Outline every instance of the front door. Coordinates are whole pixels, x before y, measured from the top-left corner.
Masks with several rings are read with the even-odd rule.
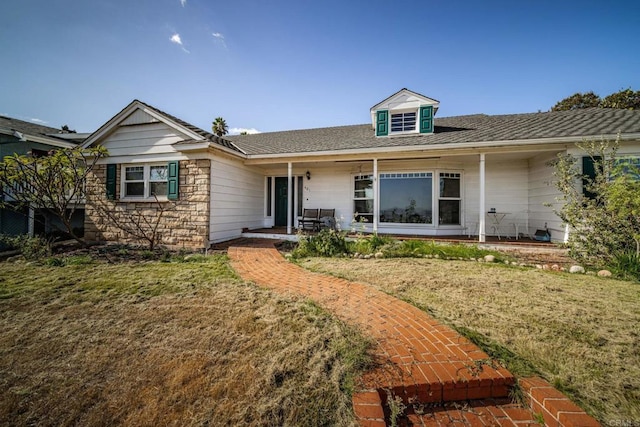
[[[287,192],[288,188],[287,183],[287,177],[275,177],[275,226],[287,226],[287,209],[288,201]]]

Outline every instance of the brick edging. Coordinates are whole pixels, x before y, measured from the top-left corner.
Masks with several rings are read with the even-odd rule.
[[[562,393],[545,380],[539,377],[532,377],[519,380],[519,384],[533,413],[542,415],[546,426],[555,427],[592,427],[601,426],[597,420],[590,416]]]

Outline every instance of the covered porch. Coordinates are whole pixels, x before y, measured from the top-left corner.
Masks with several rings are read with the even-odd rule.
[[[362,155],[335,154],[318,157],[300,155],[295,158],[250,160],[246,163],[259,165],[264,174],[264,212],[263,229],[272,229],[291,235],[295,233],[304,209],[335,209],[337,226],[342,230],[405,236],[427,237],[482,242],[511,240],[535,243],[533,238],[538,230],[548,230],[552,241],[561,242],[567,239],[566,229],[553,211],[558,193],[551,183],[553,169],[549,164],[565,147],[539,145],[528,149],[509,147],[509,151],[451,150],[382,152],[364,159]]]

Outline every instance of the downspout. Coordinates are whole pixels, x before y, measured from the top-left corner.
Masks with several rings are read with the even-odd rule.
[[[486,237],[485,220],[486,216],[485,199],[485,154],[481,152],[480,156],[479,171],[479,184],[480,190],[479,199],[479,233],[479,242],[486,242]]]
[[[292,234],[292,162],[288,162],[288,167],[287,190],[287,234]]]

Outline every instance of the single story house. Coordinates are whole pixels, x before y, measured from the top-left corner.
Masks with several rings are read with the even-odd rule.
[[[88,135],[55,128],[0,115],[0,159],[16,154],[21,155],[30,154],[37,157],[46,155],[49,151],[64,148],[72,148],[83,142]],[[35,234],[44,234],[59,233],[63,228],[57,219],[48,214],[42,209],[16,205],[10,208],[0,209],[0,234],[8,235]],[[80,230],[84,224],[83,210],[79,208],[74,215],[73,222]],[[7,202],[11,203],[12,199],[10,194],[6,194]]]
[[[559,193],[551,183],[553,169],[549,164],[560,152],[584,157],[575,144],[586,138],[620,138],[622,154],[640,155],[640,111],[608,109],[596,109],[489,116],[484,114],[435,118],[441,102],[404,88],[370,108],[370,124],[219,137],[136,99],[85,140],[85,147],[101,143],[111,154],[99,166],[92,181],[102,202],[110,203],[114,212],[156,214],[159,206],[168,205],[158,226],[164,245],[200,247],[239,237],[247,230],[280,227],[293,234],[305,208],[335,208],[337,225],[348,230],[354,225],[370,232],[432,236],[474,234],[482,243],[488,235],[530,235],[538,229],[549,229],[552,240],[563,241],[569,232],[553,212]],[[127,240],[123,234],[87,206],[85,237],[94,240]]]

